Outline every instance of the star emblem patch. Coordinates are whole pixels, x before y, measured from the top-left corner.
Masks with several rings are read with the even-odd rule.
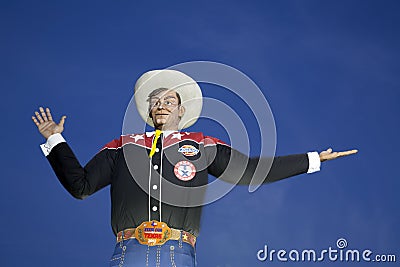
[[[194,178],[194,177],[196,173],[196,169],[194,165],[191,162],[187,161],[181,161],[177,163],[174,168],[174,173],[176,177],[180,180],[185,181],[189,181]]]

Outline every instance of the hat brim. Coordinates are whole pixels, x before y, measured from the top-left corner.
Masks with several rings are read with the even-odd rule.
[[[138,79],[135,85],[135,91],[134,95],[137,109],[142,119],[151,126],[154,127],[153,121],[149,116],[149,106],[148,97],[150,93],[159,88],[165,88],[173,90],[179,94],[181,99],[181,105],[185,108],[185,112],[180,121],[178,128],[180,130],[189,127],[195,123],[200,115],[202,108],[202,93],[200,88],[196,81],[184,73],[174,70],[153,70],[145,73]]]

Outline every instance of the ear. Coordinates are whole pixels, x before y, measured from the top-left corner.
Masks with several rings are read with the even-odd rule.
[[[184,106],[180,105],[179,107],[179,111],[178,114],[180,118],[183,117],[183,116],[185,112],[185,110]]]

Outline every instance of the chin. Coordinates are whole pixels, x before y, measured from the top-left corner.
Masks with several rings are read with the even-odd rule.
[[[159,125],[165,125],[167,122],[167,120],[165,119],[156,119],[156,124]]]

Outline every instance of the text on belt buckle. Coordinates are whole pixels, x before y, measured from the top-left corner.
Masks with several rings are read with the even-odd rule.
[[[163,245],[166,242],[171,238],[172,231],[171,230],[166,223],[154,220],[152,221],[146,221],[144,222],[139,226],[135,229],[135,237],[141,244],[151,246],[159,245]]]

